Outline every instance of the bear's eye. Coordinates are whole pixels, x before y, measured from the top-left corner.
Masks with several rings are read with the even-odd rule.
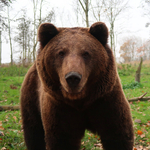
[[[87,52],[84,52],[82,55],[84,59],[88,59],[90,56],[91,55]]]
[[[61,51],[57,54],[62,58],[63,58],[65,54],[65,52]]]

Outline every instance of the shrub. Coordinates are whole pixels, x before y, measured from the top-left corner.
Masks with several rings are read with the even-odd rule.
[[[122,85],[123,89],[129,89],[142,88],[143,87],[142,84],[136,81],[133,81],[127,84]]]
[[[128,76],[135,72],[135,68],[130,64],[121,64],[117,66],[118,70],[119,77],[120,76]]]
[[[27,72],[28,68],[26,68],[22,66],[21,66],[13,65],[15,66],[1,67],[0,68],[0,75],[5,76],[25,76],[25,75]]]

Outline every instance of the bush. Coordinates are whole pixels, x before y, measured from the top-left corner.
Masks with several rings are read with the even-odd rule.
[[[143,87],[142,84],[136,81],[134,81],[127,84],[123,85],[122,84],[123,89],[129,89],[142,88]]]
[[[1,67],[0,68],[0,75],[5,76],[25,76],[25,75],[27,72],[28,68],[26,68],[22,66],[21,66],[13,65],[15,66]]]
[[[119,76],[128,76],[135,72],[135,68],[132,68],[134,67],[130,64],[122,64],[118,65],[117,69],[118,67],[118,72]]]

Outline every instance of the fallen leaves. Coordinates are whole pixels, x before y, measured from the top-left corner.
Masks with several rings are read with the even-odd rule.
[[[137,133],[138,135],[142,135],[144,133],[142,131],[138,130]]]
[[[2,121],[0,121],[0,131],[4,130],[3,126],[2,125]]]
[[[1,118],[0,123],[0,150],[2,149],[6,150],[17,149],[21,149],[25,148],[23,149],[25,150],[26,147],[25,146],[23,138],[23,131],[21,126],[22,124],[21,116],[20,115],[20,111],[11,111],[7,110],[7,111],[0,113],[2,114],[0,120]]]
[[[150,122],[147,122],[146,125],[146,127],[150,127]]]
[[[7,150],[4,146],[1,150]]]
[[[11,86],[10,84],[10,88],[13,89],[17,89],[17,87],[12,84]]]
[[[100,143],[96,144],[93,145],[96,147],[102,147],[102,144]]]
[[[141,120],[139,119],[135,119],[135,121],[133,122],[140,123],[141,123]]]
[[[150,147],[143,147],[141,144],[140,146],[134,147],[133,150],[150,150]]]
[[[17,118],[16,115],[15,117],[14,115],[13,117],[16,122]]]
[[[140,137],[143,138],[145,137],[145,134],[141,134]]]
[[[4,136],[4,134],[1,130],[0,132],[0,136]]]

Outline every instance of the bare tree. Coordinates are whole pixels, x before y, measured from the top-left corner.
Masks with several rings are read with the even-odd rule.
[[[105,9],[104,6],[104,0],[99,1],[101,0],[96,0],[96,3],[94,4],[91,3],[91,7],[93,15],[96,20],[97,21],[101,21],[101,17],[103,14]]]
[[[33,30],[33,51],[32,49],[33,56],[33,60],[35,60],[35,56],[37,55],[35,55],[37,43],[38,43],[37,38],[37,30],[39,26],[42,22],[46,20],[51,21],[54,17],[54,10],[52,10],[47,13],[48,15],[43,18],[42,19],[43,4],[44,0],[32,0],[33,6],[33,15],[34,13],[33,19],[34,17],[33,22],[33,27],[34,25]]]
[[[11,32],[11,28],[10,17],[9,6],[7,6],[7,10],[8,20],[8,29],[9,41],[11,54],[10,56],[11,60],[11,67],[13,64],[13,50],[12,43]]]
[[[36,38],[36,18],[37,10],[38,0],[32,0],[33,4],[33,12],[34,16],[33,25],[34,27],[33,34],[34,32],[33,37],[33,52],[32,50],[33,54],[33,60],[35,60],[35,52],[37,43]],[[43,0],[41,0],[41,1],[42,1]]]
[[[1,0],[0,3],[0,8],[3,8],[4,6],[8,6],[8,5],[10,1],[6,0]]]
[[[143,8],[144,12],[144,16],[146,16],[149,20],[146,24],[145,27],[149,27],[150,26],[150,0],[141,0],[141,2],[140,6]]]
[[[31,29],[34,29],[34,24],[32,24],[32,22],[27,16],[27,12],[25,8],[24,10],[23,8],[21,17],[17,19],[18,23],[18,25],[16,34],[15,38],[15,42],[17,42],[21,50],[20,49],[21,54],[20,59],[23,65],[24,66],[28,64],[30,64],[31,60],[32,57],[33,59],[34,61],[33,52],[31,49],[32,45],[35,50],[37,43],[36,37],[35,39],[36,34],[35,32],[35,36],[33,36],[34,30]],[[35,25],[37,25],[41,24],[41,22],[51,22],[52,18],[53,20],[54,15],[54,11],[52,10],[49,12],[48,12],[46,16],[45,15],[43,19],[41,16],[39,20],[37,20],[38,23],[40,23]],[[30,42],[32,41],[35,40],[35,43]],[[31,55],[32,53],[32,56]]]
[[[104,1],[105,11],[104,9],[105,13],[103,14],[106,14],[106,19],[109,21],[110,25],[110,42],[111,48],[114,52],[114,56],[115,54],[115,35],[114,30],[115,26],[115,22],[118,17],[123,11],[127,9],[128,3],[127,1],[121,0],[106,0],[108,1]]]
[[[1,66],[2,57],[1,59],[2,48],[2,37],[1,39],[2,35],[2,30],[1,30],[3,27],[7,27],[5,20],[6,22],[6,18],[2,17],[4,16],[0,14],[0,66]],[[3,11],[4,7],[9,5],[10,0],[1,0],[0,3],[0,12]]]
[[[20,58],[22,61],[23,66],[25,66],[25,65],[30,63],[31,61],[31,54],[30,50],[31,44],[30,40],[31,38],[31,30],[30,32],[31,25],[31,21],[27,18],[27,14],[25,13],[27,13],[25,9],[22,10],[23,14],[22,17],[17,19],[18,23],[19,21],[17,29],[18,30],[16,35],[14,39],[16,43],[17,42],[18,43],[21,50],[19,51],[21,54]]]
[[[144,43],[145,55],[145,59],[150,60],[150,40],[148,40]]]
[[[90,3],[89,0],[85,0],[81,1],[83,0],[78,0],[78,2],[79,2],[82,9],[85,15],[85,18],[86,26],[89,27],[89,7]]]
[[[130,37],[123,38],[123,44],[121,45],[119,53],[120,53],[120,57],[123,58],[124,62],[129,62],[137,60],[142,56],[140,54],[143,49],[142,42],[141,38],[132,36]]]

